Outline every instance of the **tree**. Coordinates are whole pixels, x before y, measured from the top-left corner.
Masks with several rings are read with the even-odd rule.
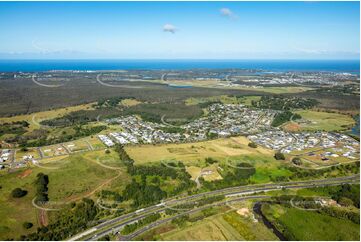
[[[285,157],[283,153],[279,152],[277,152],[276,154],[275,152],[274,158],[277,160],[285,160]]]
[[[109,235],[105,235],[102,240],[106,241],[110,241],[110,239]]]
[[[48,193],[48,187],[49,179],[48,175],[42,174],[44,173],[40,173],[38,174],[37,175],[37,179],[35,183],[36,185],[36,192],[37,190],[36,197],[36,201],[39,202],[45,202],[49,201],[47,191]]]
[[[255,142],[251,142],[247,145],[252,148],[257,148],[257,144]]]
[[[30,222],[25,222],[24,221],[23,226],[25,229],[29,229],[33,227],[33,224]]]
[[[292,162],[296,165],[301,165],[301,159],[297,157],[296,157],[292,159]]]
[[[106,154],[110,154],[110,150],[108,149],[106,149],[105,152]]]
[[[153,177],[151,181],[153,184],[160,185],[160,181],[159,177]]]
[[[208,131],[207,136],[210,140],[211,139],[217,138],[219,136],[215,133],[209,132]]]
[[[20,198],[24,196],[28,193],[26,190],[22,190],[21,188],[15,188],[12,192],[12,194],[11,192],[13,198]]]
[[[208,164],[215,164],[213,163],[219,162],[215,159],[210,157],[206,157],[208,158],[205,158],[205,162]]]
[[[174,224],[178,225],[178,227],[184,227],[184,226],[189,219],[189,215],[183,215],[177,218],[174,218],[171,222]]]

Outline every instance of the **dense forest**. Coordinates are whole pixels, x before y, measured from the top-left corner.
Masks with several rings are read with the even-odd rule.
[[[318,104],[320,103],[318,101],[314,99],[293,97],[287,97],[280,95],[274,95],[272,96],[261,96],[260,100],[258,101],[252,100],[251,104],[255,107],[265,109],[281,110],[302,109],[308,109],[312,108]]]
[[[26,235],[21,235],[20,240],[36,241],[37,240],[43,241],[64,240],[79,232],[84,231],[91,223],[96,217],[98,210],[93,200],[85,198],[79,203],[73,203],[66,208],[61,210],[58,212],[56,221],[52,223],[45,227],[38,227],[37,232]]]
[[[301,116],[299,114],[293,113],[289,111],[283,111],[285,112],[277,113],[275,116],[273,120],[271,125],[274,127],[277,127],[281,125],[286,122],[290,121],[291,119],[294,120],[301,119]]]
[[[43,203],[48,201],[49,200],[48,195],[48,188],[49,180],[48,175],[42,174],[44,173],[39,173],[38,175],[37,173],[37,178],[35,182],[36,190],[36,202],[40,202]]]

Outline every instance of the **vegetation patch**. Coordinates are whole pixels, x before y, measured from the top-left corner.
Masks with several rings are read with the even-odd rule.
[[[328,112],[321,112],[309,110],[303,110],[299,111],[296,111],[296,113],[302,116],[302,120],[299,120],[300,130],[305,131],[317,131],[321,130],[326,131],[335,131],[346,130],[355,124],[355,120],[350,116],[343,114]]]
[[[162,123],[162,117],[166,117],[166,121],[169,123],[178,124],[182,124],[188,121],[195,119],[199,117],[203,114],[201,107],[194,105],[188,106],[184,104],[180,104],[162,103],[148,104],[144,103],[138,105],[129,107],[123,111],[123,115],[140,115],[143,120],[158,123]]]
[[[212,217],[212,219],[205,219],[192,224],[186,227],[175,229],[171,231],[160,235],[161,240],[176,241],[203,241],[201,240],[210,241],[217,241],[238,240],[242,240],[242,237],[230,226],[221,218],[216,218]]]
[[[293,120],[300,119],[301,117],[299,114],[290,112],[291,111],[284,111],[286,112],[278,113],[276,114],[273,120],[271,125],[274,127],[277,127],[291,120]]]
[[[241,136],[237,137],[225,138],[194,143],[174,144],[149,145],[129,146],[125,147],[125,149],[129,155],[137,164],[141,164],[165,160],[177,160],[182,161],[187,165],[192,162],[196,162],[199,163],[199,161],[211,157],[214,159],[223,159],[230,156],[234,157],[242,155],[265,155],[272,156],[273,151],[260,147],[252,148],[247,145],[250,141],[246,138]],[[153,154],[150,156],[147,154]]]
[[[20,188],[15,188],[11,193],[12,197],[15,198],[20,198],[24,196],[28,193],[27,191]]]
[[[27,132],[27,128],[28,128],[30,124],[26,121],[14,121],[10,123],[1,123],[0,128],[0,137],[6,134],[21,135]]]
[[[37,179],[35,183],[36,187],[36,202],[41,202],[43,203],[48,201],[49,200],[48,195],[48,189],[49,179],[48,175],[42,174],[44,173],[41,173],[37,174]]]
[[[196,98],[194,97],[186,99],[185,102],[186,105],[195,105],[202,104],[203,107],[214,103],[233,104],[240,104],[243,100],[239,97],[235,96],[221,95],[222,96],[203,97]]]
[[[148,216],[132,224],[126,225],[121,232],[121,234],[125,235],[129,234],[146,225],[156,221],[157,220],[161,218],[161,216],[159,213],[155,213],[155,214],[148,215]]]
[[[39,228],[37,232],[26,235],[22,235],[19,240],[31,240],[35,241],[44,240],[64,240],[77,233],[82,231],[88,227],[90,222],[94,220],[98,212],[98,210],[94,202],[90,199],[83,199],[80,203],[76,204],[69,205],[66,209],[59,211],[57,215],[57,220],[45,227]]]
[[[308,99],[296,97],[287,97],[280,95],[274,95],[272,96],[263,96],[257,101],[252,101],[252,106],[259,108],[265,109],[282,110],[303,109],[308,109],[312,108],[318,104],[320,103],[317,100],[313,99]]]
[[[256,240],[256,236],[251,232],[246,223],[242,222],[240,216],[235,212],[231,212],[224,215],[223,216],[223,217],[230,225],[236,229],[245,240]]]
[[[272,205],[264,205],[263,211],[267,218],[274,222],[288,240],[330,240],[328,241],[336,240],[358,240],[360,235],[359,230],[359,225],[348,220],[332,217],[328,215],[312,211],[307,211],[298,209]]]

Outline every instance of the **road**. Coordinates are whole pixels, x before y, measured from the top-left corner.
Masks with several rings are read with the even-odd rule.
[[[269,196],[249,196],[247,197],[243,197],[235,199],[229,201],[225,201],[211,204],[197,208],[176,215],[162,220],[157,221],[142,228],[129,235],[123,236],[123,239],[128,241],[147,231],[151,230],[151,229],[160,225],[171,221],[176,218],[198,212],[208,208],[213,208],[211,207],[226,205],[227,203],[231,203],[252,199],[260,199],[269,198]]]
[[[129,88],[139,89],[140,88],[145,88],[142,86],[136,86],[128,85],[124,85],[124,83],[119,85],[112,84],[106,83],[102,81],[101,82],[101,77],[102,73],[101,73],[96,76],[96,78],[97,82],[102,85],[104,86],[111,87]],[[128,80],[123,80],[129,82],[132,80],[130,79],[126,79]]]
[[[286,182],[274,184],[264,184],[243,186],[227,188],[214,191],[201,193],[189,196],[169,199],[160,204],[151,206],[144,208],[140,211],[138,210],[101,223],[69,239],[70,240],[96,240],[102,237],[119,231],[124,226],[135,222],[153,213],[165,211],[165,209],[171,205],[176,205],[184,203],[188,203],[195,199],[199,199],[205,197],[223,195],[227,197],[242,196],[262,192],[285,189],[290,189],[309,188],[321,186],[339,185],[346,183],[352,183],[359,182],[359,174],[350,176],[317,180],[315,180],[292,182]],[[159,225],[163,220],[155,222],[155,226],[148,225],[135,232],[137,237],[140,233],[137,231],[142,231],[146,228],[149,229]],[[131,234],[126,237],[126,239],[134,238]],[[195,210],[191,210],[180,214],[188,213]],[[173,217],[165,221],[165,222],[176,217]],[[212,204],[213,207],[216,204]],[[204,207],[198,209],[204,209]]]

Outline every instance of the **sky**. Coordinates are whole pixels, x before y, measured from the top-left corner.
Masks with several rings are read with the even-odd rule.
[[[360,51],[360,2],[0,2],[0,59],[48,59],[92,59],[96,58],[117,59],[359,59]]]

